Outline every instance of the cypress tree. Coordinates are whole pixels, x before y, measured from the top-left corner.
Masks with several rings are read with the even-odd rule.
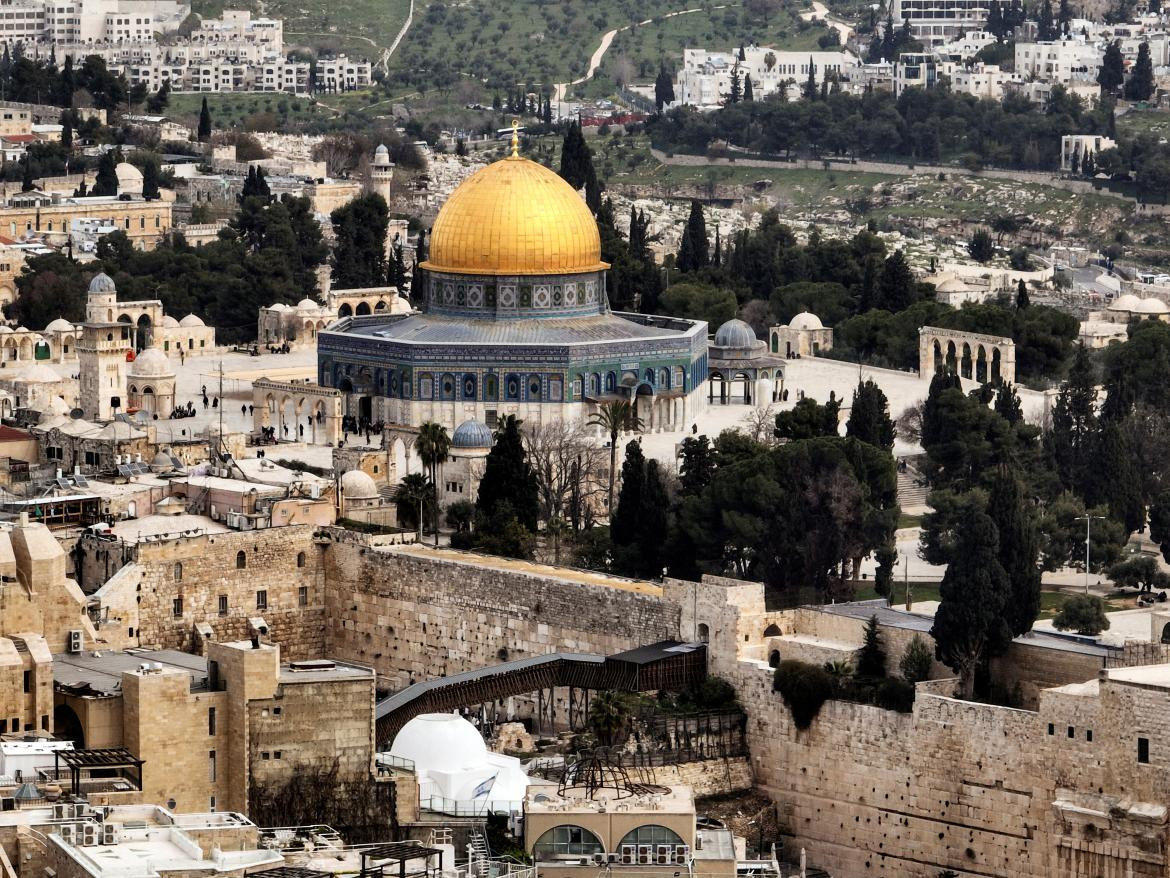
[[[73,142],[73,128],[67,114],[62,114],[62,128],[61,143],[64,150],[68,153],[72,152]]]
[[[655,80],[655,102],[657,111],[660,115],[664,106],[675,101],[675,94],[673,86],[673,78],[667,70],[664,64],[662,64]]]
[[[993,410],[1011,424],[1020,424],[1023,420],[1022,406],[1018,394],[1013,386],[1006,382],[1000,381],[993,404]]]
[[[1097,79],[1103,95],[1115,95],[1124,82],[1124,61],[1119,40],[1115,40],[1107,46],[1103,56]]]
[[[158,199],[161,195],[159,183],[160,170],[158,160],[150,156],[147,160],[143,168],[143,183],[142,194],[144,199]]]
[[[118,192],[118,180],[116,172],[116,166],[121,160],[120,150],[112,149],[105,152],[99,160],[95,181],[92,191],[93,196],[116,196]]]
[[[1067,36],[1069,33],[1072,14],[1068,0],[1059,0],[1058,15],[1057,19],[1059,35]]]
[[[808,76],[804,88],[804,98],[811,101],[817,99],[819,93],[815,75],[815,65],[812,57],[810,54],[808,65]]]
[[[754,95],[753,86],[750,74],[746,74],[744,82],[743,99],[746,102],[754,102]]]
[[[33,176],[30,159],[27,154],[20,159],[22,174],[22,181],[21,192],[28,192],[35,189],[35,182]]]
[[[895,437],[895,427],[888,410],[888,401],[884,393],[871,378],[859,383],[854,392],[849,418],[846,427],[846,436],[853,437],[876,447],[892,451]]]
[[[974,693],[975,672],[980,662],[996,647],[1009,639],[1003,614],[1012,587],[998,556],[999,542],[995,524],[989,516],[969,503],[956,526],[956,550],[940,584],[940,602],[931,632],[936,642],[936,657],[959,674],[959,697],[969,701]]]
[[[212,130],[212,122],[206,96],[202,100],[197,132],[197,137],[200,142],[206,142],[210,137]]]
[[[697,200],[692,200],[689,217],[683,231],[679,252],[676,263],[677,268],[683,272],[691,272],[709,265],[709,243],[702,206]]]
[[[529,530],[535,532],[539,513],[538,489],[535,477],[527,460],[520,428],[522,422],[513,415],[506,415],[496,433],[495,442],[486,460],[476,502],[477,511],[490,518],[501,503],[509,504],[518,521]]]
[[[1023,310],[1029,307],[1030,303],[1030,298],[1025,281],[1022,278],[1018,280],[1015,305],[1018,310]]]
[[[1126,98],[1131,101],[1148,101],[1155,91],[1154,71],[1148,42],[1144,41],[1139,47],[1138,54],[1131,74],[1125,85]]]
[[[886,676],[886,653],[883,647],[877,618],[874,614],[868,621],[865,628],[863,644],[858,654],[856,665],[856,674],[860,677],[878,678]]]
[[[738,63],[733,69],[730,84],[730,91],[725,100],[725,105],[737,104],[741,100],[742,92],[742,83]]]
[[[1096,389],[1094,374],[1088,352],[1083,346],[1078,346],[1066,380],[1059,391],[1053,409],[1051,427],[1048,437],[1054,463],[1061,482],[1066,489],[1083,494],[1092,451],[1092,443],[1097,424]]]
[[[1055,39],[1057,35],[1053,20],[1053,14],[1051,4],[1051,0],[1043,0],[1038,14],[1037,23],[1037,38],[1041,41],[1047,41]]]
[[[1039,540],[1034,517],[1024,499],[1019,478],[1005,467],[994,477],[989,494],[987,512],[998,532],[998,558],[1010,582],[1010,592],[1004,611],[1006,626],[1011,636],[1018,636],[1029,632],[1040,611],[1041,573],[1039,563]]]

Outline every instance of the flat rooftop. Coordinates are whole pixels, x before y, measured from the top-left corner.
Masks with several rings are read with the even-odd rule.
[[[481,568],[596,586],[619,589],[657,597],[662,595],[662,587],[649,581],[628,579],[575,568],[568,568],[447,549],[437,549],[411,544],[380,547],[378,551],[384,551]]]
[[[1150,688],[1170,689],[1170,663],[1132,667],[1110,669],[1106,671],[1108,680],[1133,684]]]
[[[198,845],[179,828],[160,826],[128,830],[123,826],[118,829],[116,843],[107,845],[80,846],[64,841],[58,834],[50,835],[50,841],[59,845],[83,870],[96,878],[156,878],[160,875],[173,872],[233,872],[282,863],[284,858],[277,852],[267,850],[215,851],[212,857],[206,859]]]
[[[66,689],[76,694],[104,697],[120,695],[122,673],[137,671],[140,665],[146,662],[157,662],[168,668],[185,672],[190,675],[192,689],[204,688],[208,685],[207,661],[204,657],[173,650],[156,650],[133,648],[123,651],[85,651],[74,654],[58,654],[53,656],[53,672],[56,687]]]
[[[603,809],[610,810],[620,802],[628,805],[631,813],[686,813],[693,814],[695,809],[693,792],[691,786],[657,786],[652,792],[629,791],[620,792],[612,788],[601,788],[589,799],[582,792],[571,790],[563,797],[558,794],[558,783],[529,785],[525,798],[525,812],[529,814],[552,813],[597,812]]]
[[[226,533],[230,531],[226,526],[206,516],[188,513],[183,513],[176,515],[149,515],[139,518],[117,521],[107,533],[111,533],[129,543],[139,542],[145,537],[186,534],[190,536]]]

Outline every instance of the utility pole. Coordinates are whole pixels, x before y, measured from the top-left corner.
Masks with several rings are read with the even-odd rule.
[[[1089,590],[1089,575],[1091,540],[1091,521],[1095,519],[1099,520],[1103,520],[1106,516],[1095,515],[1085,514],[1087,515],[1078,517],[1074,520],[1086,520],[1085,557],[1084,584],[1084,591],[1087,596]]]

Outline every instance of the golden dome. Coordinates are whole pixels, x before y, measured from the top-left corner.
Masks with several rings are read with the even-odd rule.
[[[582,198],[558,174],[530,160],[514,156],[493,163],[472,175],[454,191],[439,212],[430,235],[428,259],[421,266],[432,271],[467,274],[549,275],[598,271],[610,267],[600,259],[600,240],[596,222]]]

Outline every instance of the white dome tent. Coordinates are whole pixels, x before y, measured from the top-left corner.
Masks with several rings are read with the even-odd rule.
[[[432,810],[478,813],[520,810],[531,779],[524,773],[518,759],[489,751],[480,734],[470,722],[455,714],[436,713],[421,715],[410,720],[396,736],[390,750],[391,757],[413,761],[419,785],[420,801],[424,807],[431,800]]]

